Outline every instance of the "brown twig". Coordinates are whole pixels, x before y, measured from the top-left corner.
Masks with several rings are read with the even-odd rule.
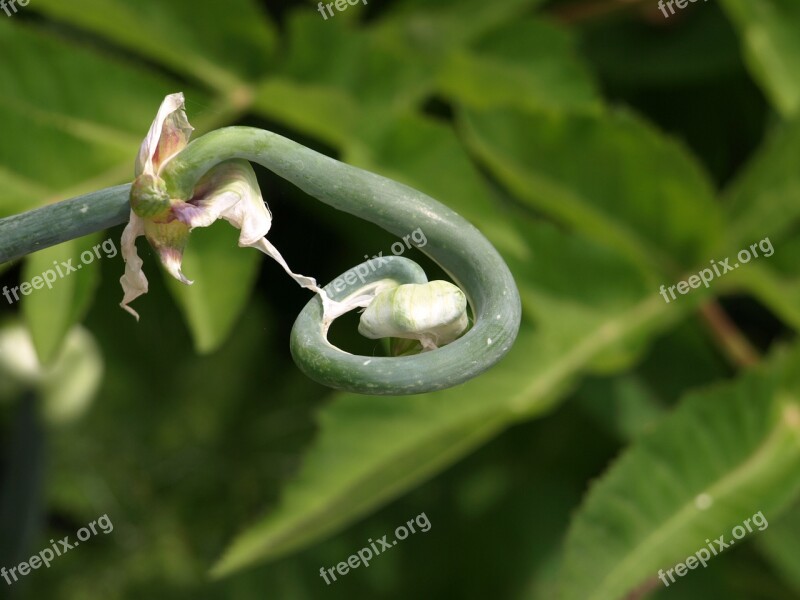
[[[726,356],[734,366],[741,368],[747,368],[757,365],[761,359],[759,352],[738,328],[717,301],[710,301],[700,307],[700,315],[706,323],[712,335]]]
[[[657,577],[652,578],[647,580],[640,586],[629,593],[624,600],[642,600],[651,594],[657,588],[659,581]]]

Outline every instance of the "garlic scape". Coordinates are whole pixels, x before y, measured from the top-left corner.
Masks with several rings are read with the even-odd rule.
[[[193,130],[185,114],[183,95],[174,93],[165,99],[137,155],[134,183],[107,188],[0,220],[0,264],[47,247],[127,222],[121,243],[126,272],[121,279],[124,295],[121,306],[136,316],[129,304],[149,289],[136,248],[137,237],[146,236],[170,275],[188,284],[180,266],[192,228],[208,226],[221,218],[240,230],[239,246],[256,248],[276,260],[301,285],[316,293],[298,316],[292,328],[290,350],[299,368],[313,379],[332,388],[371,395],[406,395],[440,390],[468,381],[495,365],[511,349],[521,324],[521,302],[513,276],[499,253],[474,225],[430,196],[392,179],[349,165],[267,130],[237,126],[216,129],[188,143]],[[458,285],[429,281],[420,265],[404,256],[377,256],[351,269],[321,289],[313,278],[294,274],[266,237],[273,219],[262,198],[251,165],[257,163],[332,208],[369,222],[404,240],[410,231],[424,231],[427,242],[418,248]],[[329,326],[340,314],[363,307],[360,329],[366,336],[419,341],[428,352],[398,356],[363,356],[347,352],[328,341]]]
[[[126,266],[121,282],[124,294],[121,306],[138,319],[138,315],[128,304],[149,290],[135,242],[142,234],[158,254],[164,268],[176,279],[187,285],[193,284],[182,272],[182,257],[192,229],[199,227],[208,227],[221,218],[240,230],[239,246],[256,248],[276,260],[297,283],[319,294],[323,304],[323,323],[326,330],[333,320],[345,313],[358,308],[366,309],[361,318],[360,333],[371,339],[390,337],[419,340],[424,350],[431,350],[456,340],[467,328],[466,297],[458,288],[444,281],[401,285],[390,280],[363,290],[340,302],[333,302],[313,278],[293,273],[279,252],[265,237],[271,227],[272,216],[261,195],[255,172],[248,161],[237,158],[222,161],[210,168],[193,186],[189,199],[172,198],[162,177],[164,167],[188,145],[193,130],[185,113],[183,94],[177,93],[166,97],[140,149],[135,168],[136,179],[132,185],[130,198],[131,208],[130,220],[123,233],[121,247]]]

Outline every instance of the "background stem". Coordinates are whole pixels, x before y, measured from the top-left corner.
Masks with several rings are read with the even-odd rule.
[[[717,301],[712,301],[700,306],[700,314],[706,323],[716,342],[730,362],[736,367],[747,368],[754,366],[760,362],[760,354],[745,336],[737,327]]]

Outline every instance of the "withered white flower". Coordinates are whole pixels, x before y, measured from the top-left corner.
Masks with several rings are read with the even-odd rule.
[[[141,147],[136,163],[136,179],[132,187],[130,220],[124,231],[121,242],[122,255],[126,265],[124,274],[120,281],[124,292],[122,307],[138,319],[138,315],[128,304],[148,291],[148,282],[142,270],[143,263],[136,250],[136,239],[143,234],[158,253],[163,265],[172,276],[189,286],[193,283],[183,275],[181,268],[183,253],[191,231],[196,227],[207,227],[221,218],[240,230],[239,246],[257,248],[278,262],[289,275],[302,286],[320,294],[326,314],[330,312],[333,303],[313,278],[293,273],[277,250],[265,237],[271,227],[272,216],[262,197],[254,171],[247,161],[231,160],[219,164],[200,180],[193,191],[192,198],[186,201],[169,198],[160,175],[165,165],[187,145],[193,130],[185,114],[183,93],[166,96]]]

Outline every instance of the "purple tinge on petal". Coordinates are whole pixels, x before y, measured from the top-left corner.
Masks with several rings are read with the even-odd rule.
[[[193,281],[186,278],[181,269],[183,256],[183,249],[164,246],[156,249],[165,268],[175,279],[186,285],[192,285]]]
[[[171,158],[188,145],[189,139],[193,131],[193,127],[189,123],[183,107],[171,113],[165,121],[160,139],[153,156],[153,162],[156,169],[158,170]]]
[[[187,145],[193,129],[189,123],[184,110],[184,97],[182,93],[175,93],[166,97],[160,106],[157,116],[140,148],[136,163],[135,173],[136,177],[145,172],[156,175],[163,164]]]
[[[263,200],[253,168],[247,161],[237,159],[220,163],[205,175],[196,185],[192,199],[187,202],[173,202],[173,213],[176,219],[192,228],[209,226],[218,219],[224,219],[241,231],[238,245],[244,247],[253,245],[267,234],[271,226],[272,216]]]
[[[167,222],[144,221],[144,232],[152,248],[158,253],[163,266],[175,278],[187,285],[194,283],[183,275],[181,268],[184,250],[189,239],[189,227],[177,220],[171,220]]]
[[[240,195],[230,192],[192,200],[188,202],[173,202],[172,211],[176,219],[191,229],[199,227],[208,227],[220,218],[221,213],[227,210],[236,203],[240,201]]]

